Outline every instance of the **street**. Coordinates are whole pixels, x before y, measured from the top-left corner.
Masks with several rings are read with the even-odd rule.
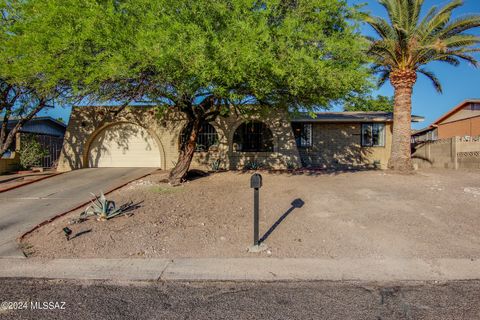
[[[0,279],[0,302],[17,302],[17,307],[25,310],[0,310],[0,319],[343,319],[480,319],[480,281],[425,282],[370,283],[366,282],[330,282],[324,281],[308,282],[111,282],[9,279]],[[8,308],[8,304],[3,303],[4,309]]]

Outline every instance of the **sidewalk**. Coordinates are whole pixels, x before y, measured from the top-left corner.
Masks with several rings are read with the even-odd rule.
[[[0,259],[0,278],[32,278],[92,280],[153,281],[192,281],[201,280],[224,281],[278,281],[323,280],[338,281],[342,280],[361,281],[437,281],[480,279],[480,260],[457,259],[418,260],[414,259],[389,259],[385,260],[365,259],[288,259],[266,258],[234,258],[220,259],[214,258],[192,259],[59,259],[48,260],[36,259]]]

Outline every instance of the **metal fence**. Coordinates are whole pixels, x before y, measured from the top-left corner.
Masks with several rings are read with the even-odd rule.
[[[36,138],[37,140],[48,153],[48,155],[44,157],[39,165],[40,166],[45,168],[49,168],[56,167],[57,161],[60,155],[62,147],[63,141],[63,137],[52,136],[46,135],[37,135]]]

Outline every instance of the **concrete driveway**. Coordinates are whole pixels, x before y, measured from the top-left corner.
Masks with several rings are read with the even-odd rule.
[[[15,239],[36,225],[48,219],[78,206],[91,199],[90,193],[106,192],[114,188],[153,172],[155,168],[92,168],[78,170],[66,173],[9,191],[0,194],[0,257],[11,256],[23,256],[21,252],[17,247]]]

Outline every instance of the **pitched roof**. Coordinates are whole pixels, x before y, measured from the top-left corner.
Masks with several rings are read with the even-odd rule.
[[[460,110],[464,108],[467,104],[476,103],[480,103],[480,99],[466,99],[443,115],[431,124],[433,125],[437,125],[442,122],[449,117]]]
[[[42,116],[38,117],[35,117],[28,121],[26,122],[29,123],[42,121],[51,122],[61,127],[66,128],[67,126],[66,124],[49,116]],[[16,124],[19,120],[20,119],[12,119],[8,121],[8,126]]]

